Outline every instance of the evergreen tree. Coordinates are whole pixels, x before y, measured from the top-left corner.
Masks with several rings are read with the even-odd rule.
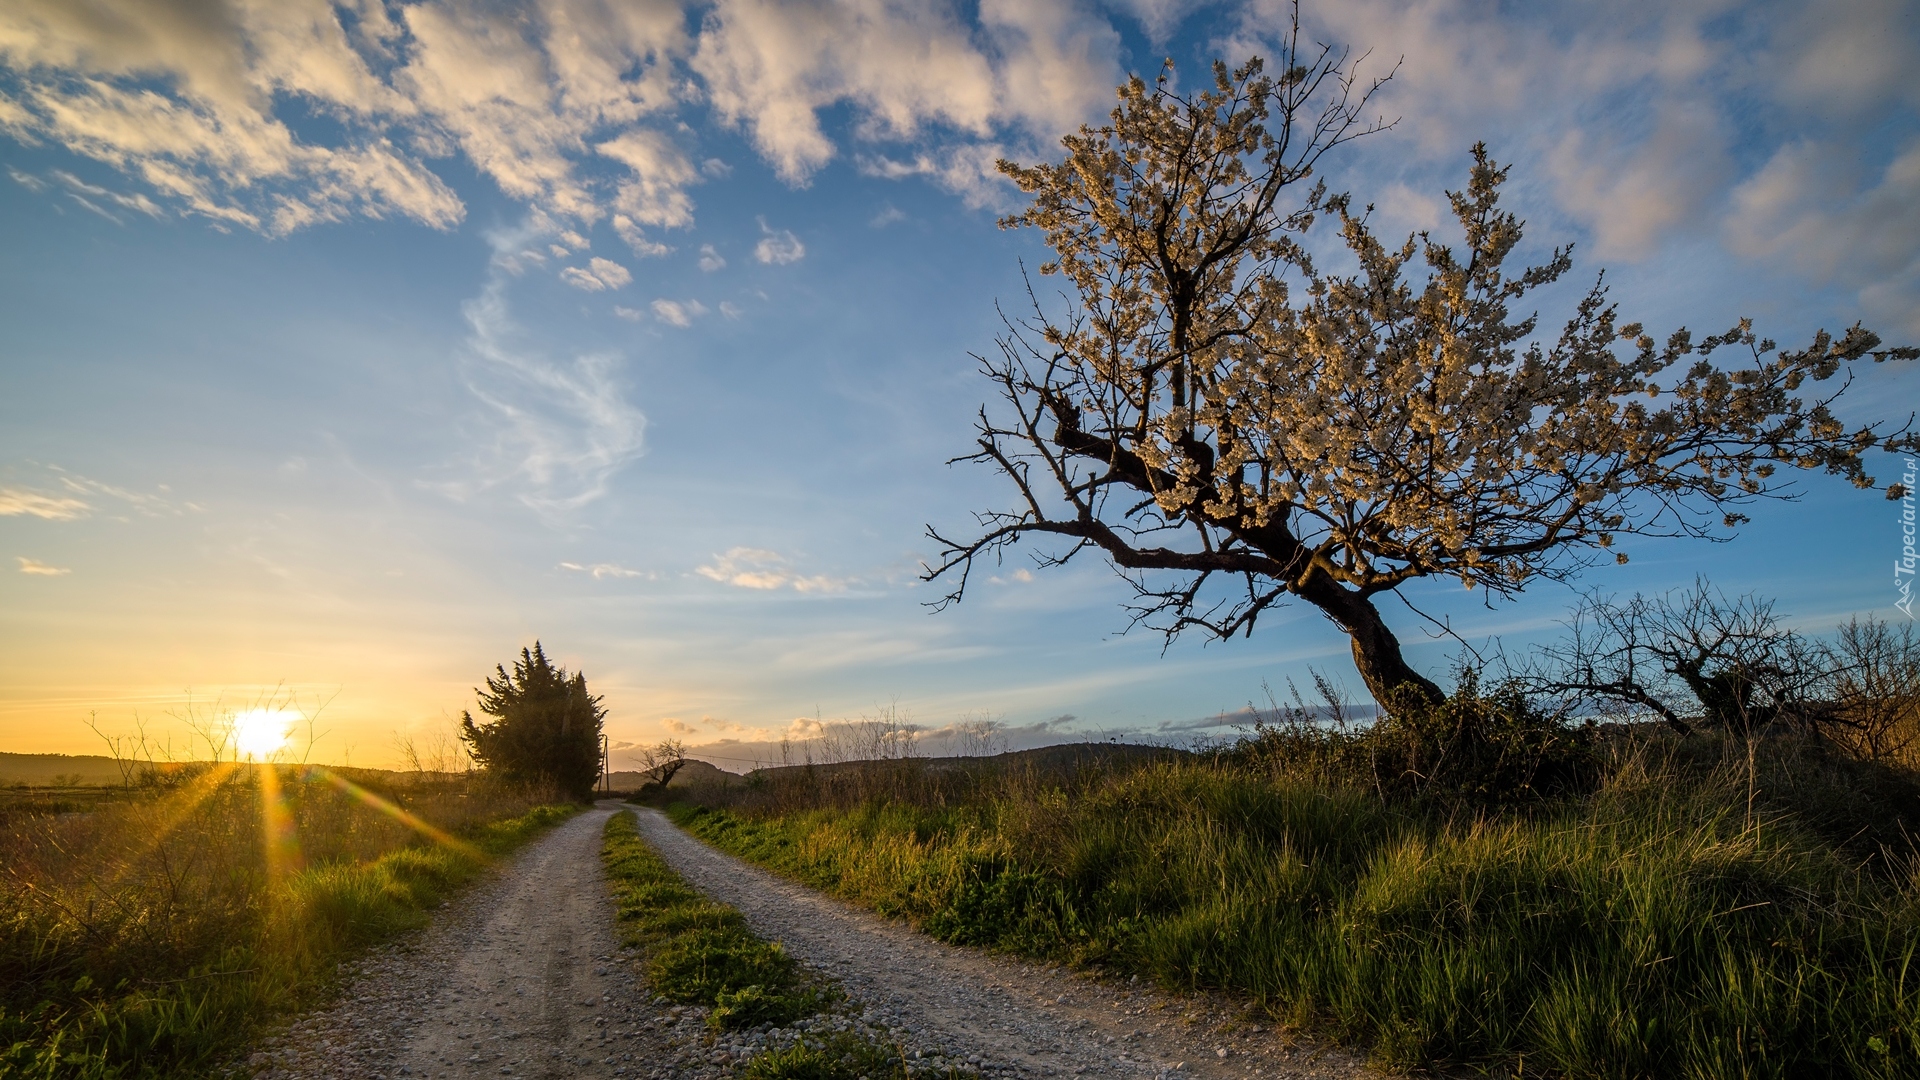
[[[475,689],[480,710],[495,720],[477,724],[470,712],[462,712],[461,735],[475,760],[493,774],[510,783],[532,785],[549,784],[582,802],[590,797],[600,772],[600,740],[605,711],[599,698],[590,694],[583,674],[571,673],[549,661],[538,641],[531,649],[524,649],[511,674],[501,665],[486,681],[486,690]]]

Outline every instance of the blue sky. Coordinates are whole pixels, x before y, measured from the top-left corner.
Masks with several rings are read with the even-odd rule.
[[[767,756],[769,741],[892,708],[933,731],[967,718],[999,718],[1024,742],[1075,737],[1183,737],[1316,665],[1357,687],[1340,634],[1308,608],[1288,608],[1249,639],[1214,645],[1123,633],[1125,588],[1095,562],[1044,572],[1014,561],[955,610],[928,612],[923,525],[955,526],[1007,496],[986,471],[942,464],[970,447],[970,416],[991,392],[973,367],[1043,247],[994,221],[1019,203],[990,161],[1047,157],[1061,132],[1103,116],[1124,73],[1274,52],[1282,5],[1135,3],[258,3],[18,0],[0,13],[0,749],[83,752],[99,745],[83,723],[181,733],[176,717],[281,696],[321,713],[320,759],[391,763],[396,735],[434,738],[485,672],[537,637],[605,694],[618,742],[683,736],[729,767]],[[1372,73],[1399,66],[1378,105],[1398,126],[1329,160],[1329,181],[1376,205],[1383,233],[1434,227],[1477,138],[1515,166],[1509,195],[1537,246],[1576,241],[1575,291],[1603,266],[1631,319],[1714,332],[1746,314],[1787,343],[1861,319],[1898,344],[1920,340],[1920,34],[1912,4],[1389,4],[1307,4],[1310,37],[1351,47]],[[1728,591],[1760,590],[1813,629],[1858,612],[1891,617],[1898,536],[1888,502],[1814,477],[1799,504],[1763,507],[1732,544],[1633,542],[1629,566],[1592,570],[1581,583],[1622,591],[1668,589],[1704,572]],[[1549,635],[1573,593],[1550,583],[1491,610],[1456,586],[1429,584],[1407,596],[1476,643]],[[1904,416],[1920,403],[1912,370],[1862,370],[1853,416]],[[1454,648],[1390,603],[1388,616],[1436,675]],[[1564,319],[1566,289],[1542,302],[1544,325]]]

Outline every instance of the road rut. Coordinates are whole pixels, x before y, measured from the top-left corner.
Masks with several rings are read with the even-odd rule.
[[[727,1080],[763,1040],[709,1034],[702,1010],[669,1007],[646,992],[635,956],[619,947],[599,849],[605,821],[622,807],[606,802],[559,825],[438,913],[433,927],[374,952],[352,968],[337,1004],[305,1016],[252,1054],[238,1071],[266,1080],[497,1080],[514,1077],[595,1080]],[[943,944],[723,854],[680,831],[656,811],[638,809],[640,832],[691,885],[740,911],[754,931],[838,982],[865,1010],[856,1027],[882,1031],[913,1060],[993,1080],[1068,1077],[1154,1078],[1361,1077],[1371,1073],[1352,1055],[1296,1041],[1219,1002],[1171,996]]]
[[[874,1020],[900,1033],[903,1044],[944,1046],[978,1062],[984,1072],[1031,1076],[1192,1077],[1357,1077],[1375,1075],[1351,1054],[1305,1044],[1215,1003],[1169,996],[944,944],[717,851],[679,830],[657,811],[639,810],[640,832],[684,878],[704,893],[739,910],[760,937],[781,941],[794,956],[835,977]]]

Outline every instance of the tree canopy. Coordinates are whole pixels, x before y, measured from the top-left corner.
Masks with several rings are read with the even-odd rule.
[[[1256,58],[1235,71],[1216,63],[1210,89],[1177,93],[1170,63],[1154,86],[1135,76],[1120,87],[1110,122],[1066,137],[1061,161],[999,166],[1033,201],[1001,225],[1040,229],[1055,256],[1039,272],[1065,279],[1068,308],[1009,319],[996,356],[980,359],[1009,410],[981,413],[975,454],[1012,481],[1015,505],[978,514],[979,530],[956,538],[929,528],[945,550],[926,577],[953,576],[945,604],[961,599],[973,564],[1035,535],[1066,541],[1039,556],[1049,566],[1094,549],[1135,587],[1134,620],[1169,633],[1250,634],[1260,614],[1291,596],[1311,603],[1350,636],[1356,665],[1376,700],[1441,698],[1440,689],[1408,664],[1376,601],[1416,578],[1449,577],[1498,595],[1580,570],[1626,535],[1725,536],[1746,520],[1739,508],[1755,499],[1790,495],[1779,469],[1822,470],[1871,488],[1864,455],[1878,447],[1915,447],[1910,424],[1845,426],[1831,410],[1860,358],[1913,360],[1920,350],[1886,347],[1861,325],[1790,351],[1756,335],[1748,321],[1703,340],[1680,328],[1660,340],[1621,316],[1598,278],[1552,336],[1519,304],[1572,269],[1571,246],[1555,247],[1539,265],[1510,267],[1524,224],[1498,204],[1507,171],[1476,145],[1463,189],[1446,193],[1460,234],[1456,244],[1422,232],[1391,246],[1375,236],[1366,209],[1314,179],[1322,154],[1384,125],[1361,122],[1369,95],[1339,53],[1300,57],[1297,32],[1276,78]],[[1304,241],[1321,221],[1338,228],[1345,269],[1328,269]]]
[[[477,724],[470,712],[463,712],[460,731],[475,761],[507,783],[551,786],[581,801],[590,797],[601,770],[601,733],[605,712],[600,699],[589,692],[583,673],[570,673],[547,658],[539,641],[530,649],[524,648],[511,673],[500,665],[476,694],[481,712],[496,719]]]

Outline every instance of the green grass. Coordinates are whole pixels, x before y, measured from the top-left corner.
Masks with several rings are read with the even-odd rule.
[[[755,1055],[740,1071],[741,1080],[859,1080],[907,1080],[911,1075],[904,1058],[896,1048],[845,1033],[837,1033],[825,1038]]]
[[[206,773],[178,786],[76,816],[14,816],[0,839],[0,1077],[105,1078],[207,1076],[240,1051],[280,1014],[317,1003],[335,987],[339,964],[370,944],[428,921],[430,910],[500,856],[576,811],[572,806],[531,806],[525,797],[477,790],[389,791],[421,819],[450,828],[461,840],[456,846],[430,842],[360,797],[287,771],[272,798],[255,772]],[[276,806],[278,830],[265,828],[262,807]]]
[[[625,942],[644,951],[648,983],[655,993],[677,1003],[707,1006],[709,1023],[716,1028],[748,1027],[762,1023],[783,1024],[822,1010],[829,998],[827,987],[806,977],[778,943],[764,942],[750,932],[736,909],[710,901],[686,884],[639,836],[632,811],[624,811],[610,819],[604,832],[603,857],[614,892],[620,934]]]
[[[770,813],[680,804],[673,819],[716,846],[883,913],[908,917],[941,939],[1148,977],[1171,989],[1220,989],[1248,997],[1281,1020],[1368,1047],[1387,1066],[1451,1063],[1577,1077],[1920,1077],[1920,895],[1911,861],[1850,845],[1836,785],[1865,783],[1836,767],[1770,750],[1754,771],[1689,766],[1685,754],[1613,764],[1589,791],[1495,810],[1385,797],[1377,789],[1239,759],[1161,763],[1080,783],[1018,783],[961,805],[915,806],[897,803]],[[1913,786],[1887,782],[1879,825],[1915,812]]]
[[[751,932],[736,909],[710,901],[687,884],[639,836],[633,811],[622,811],[607,822],[602,850],[618,911],[618,927],[624,942],[643,951],[649,985],[657,995],[675,1002],[709,1007],[708,1026],[719,1029],[786,1024],[850,1004],[832,982],[803,971],[777,943],[764,942]],[[747,1080],[909,1080],[911,1075],[901,1048],[851,1032],[841,1031],[820,1035],[809,1034],[791,1046],[760,1052],[743,1065],[739,1075]]]

